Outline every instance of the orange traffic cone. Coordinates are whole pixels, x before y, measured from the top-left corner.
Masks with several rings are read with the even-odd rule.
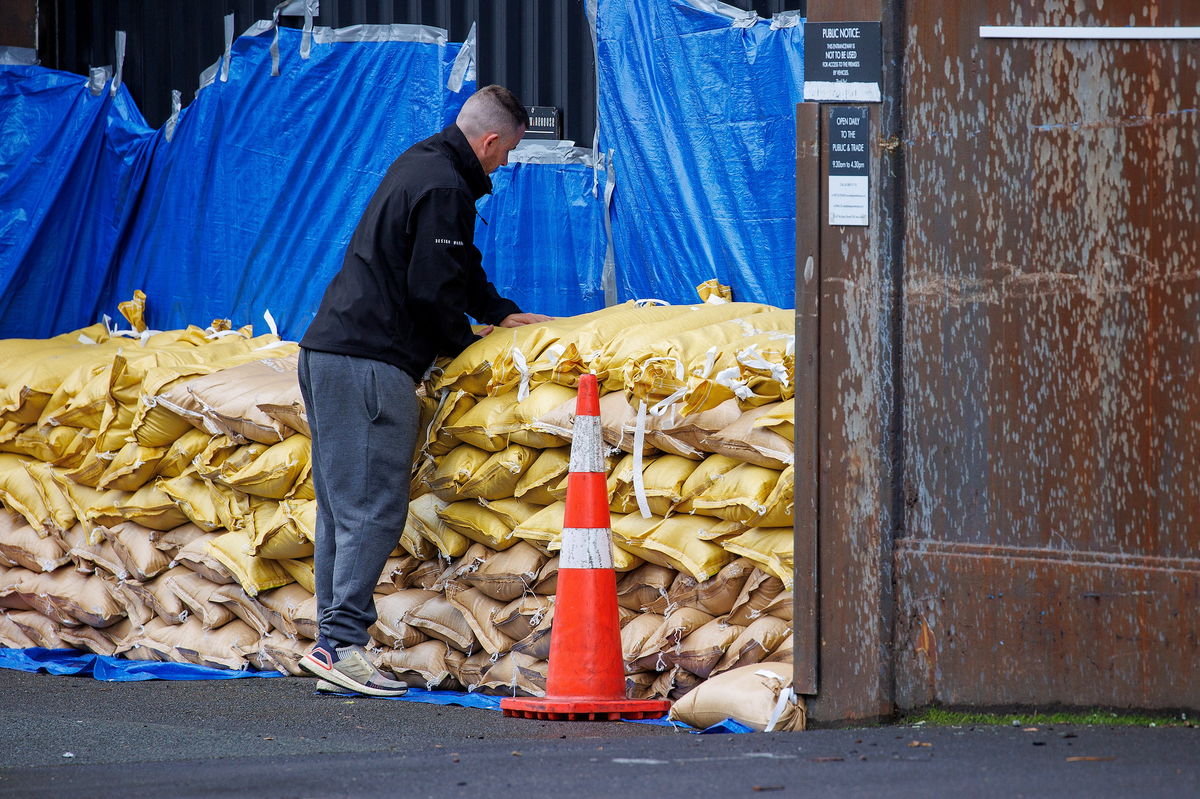
[[[557,587],[556,607],[552,628],[546,696],[542,698],[504,698],[500,704],[504,715],[530,718],[568,720],[605,720],[655,718],[665,715],[671,703],[665,700],[633,700],[626,697],[607,493],[596,376],[581,376],[576,408]]]

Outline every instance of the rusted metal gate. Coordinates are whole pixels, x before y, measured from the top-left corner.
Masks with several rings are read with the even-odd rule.
[[[797,669],[798,685],[816,688],[811,715],[824,721],[872,717],[926,704],[1200,708],[1200,40],[1108,39],[1104,30],[1079,38],[983,38],[980,26],[1200,27],[1200,5],[1190,1],[907,2],[810,0],[809,21],[883,20],[885,102],[872,108],[872,226],[865,228],[829,227],[819,213],[828,144],[820,133],[829,107],[801,106],[798,115],[798,350],[817,353],[810,364],[798,363],[798,385],[809,376],[811,396],[797,395],[798,561],[815,541],[818,567],[797,573],[797,651],[820,654]]]

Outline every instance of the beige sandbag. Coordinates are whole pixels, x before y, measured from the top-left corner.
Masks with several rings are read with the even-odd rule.
[[[301,659],[309,647],[307,644],[274,631],[268,634],[264,634],[257,643],[259,659],[264,659],[269,663],[269,667],[283,674],[300,677],[310,676],[299,664]]]
[[[641,657],[646,647],[647,642],[651,640],[661,627],[666,618],[662,615],[650,613],[643,613],[625,625],[621,630],[622,651],[624,662],[629,664]],[[626,668],[627,673],[633,673],[645,669],[634,669]]]
[[[435,596],[435,592],[418,589],[406,589],[384,596],[376,596],[375,603],[378,619],[371,629],[371,634],[381,645],[401,649],[415,646],[428,639],[424,633],[403,620],[404,615]]]
[[[504,609],[504,603],[495,600],[475,588],[461,588],[447,586],[446,597],[450,603],[461,612],[474,635],[486,651],[493,655],[508,651],[514,642],[493,624],[492,616]]]
[[[658,671],[666,670],[670,666],[663,656],[678,647],[683,638],[713,620],[712,616],[694,608],[677,608],[664,618],[662,623],[646,641],[637,657],[628,662],[630,668],[636,671],[647,669]]]
[[[438,518],[453,530],[476,542],[483,544],[494,550],[502,551],[519,542],[508,525],[489,509],[475,500],[464,500],[446,505],[437,512]]]
[[[80,524],[61,534],[61,540],[70,547],[67,552],[74,562],[76,571],[87,574],[99,572],[103,575],[111,575],[123,580],[130,576],[114,545],[96,530],[95,543],[92,543],[92,537],[85,534]]]
[[[221,562],[210,549],[209,544],[218,537],[216,533],[210,533],[195,539],[177,552],[172,563],[181,565],[194,572],[199,574],[211,582],[219,584],[231,584],[237,582],[236,578],[226,565]]]
[[[785,586],[790,589],[793,583],[794,569],[794,530],[790,527],[782,528],[754,528],[721,542],[726,551],[746,557],[782,581]]]
[[[476,650],[476,642],[474,634],[463,613],[457,608],[443,595],[436,595],[406,612],[401,620],[410,626],[418,628],[432,637],[446,642],[457,649],[468,654]]]
[[[0,612],[0,646],[8,648],[21,649],[34,647],[39,645],[18,625],[4,612]]]
[[[465,443],[490,452],[497,452],[509,446],[509,437],[515,432],[521,429],[521,424],[516,415],[516,407],[517,401],[515,393],[507,393],[499,396],[491,396],[480,399],[473,407],[454,423],[445,427],[446,432]]]
[[[408,578],[408,587],[420,588],[424,590],[436,590],[436,586],[441,575],[445,570],[444,563],[435,556],[421,562],[414,568]]]
[[[421,561],[428,561],[438,556],[438,551],[434,544],[422,535],[423,525],[416,521],[412,513],[412,503],[416,498],[410,501],[410,511],[406,519],[405,526],[400,536],[399,545],[408,554]]]
[[[214,630],[205,630],[194,616],[176,627],[173,638],[177,652],[192,663],[211,667],[239,670],[246,666],[245,653],[256,648],[260,636],[251,627],[240,620],[235,619]]]
[[[319,627],[319,620],[316,596],[311,596],[297,607],[292,617],[292,621],[299,636],[315,641],[318,637]]]
[[[788,635],[784,639],[771,653],[764,658],[762,662],[783,663],[790,665],[794,663],[794,635]]]
[[[190,571],[184,566],[177,566],[153,580],[142,583],[135,581],[128,581],[124,584],[139,600],[153,611],[155,615],[166,623],[177,624],[185,620],[189,614],[187,607],[182,603],[166,581],[167,577],[186,574]]]
[[[101,578],[94,576],[86,576],[70,570],[63,570],[53,574],[35,574],[29,576],[26,586],[44,596],[48,597],[76,623],[98,628],[109,627],[124,618],[124,609],[114,599]]]
[[[102,526],[98,528],[102,534],[111,544],[129,576],[142,581],[148,580],[167,570],[170,565],[170,557],[155,546],[150,537],[150,530],[131,522],[124,522],[110,528]]]
[[[533,448],[516,444],[511,444],[493,454],[460,485],[457,492],[460,496],[494,500],[513,496],[515,488],[523,474],[530,468],[540,453]]]
[[[452,673],[447,663],[448,646],[440,640],[427,640],[403,649],[385,650],[376,657],[376,664],[378,668],[391,672],[396,678],[409,684],[423,687],[429,690],[437,690],[453,679]]]
[[[557,577],[559,562],[559,557],[556,556],[549,559],[539,572],[536,582],[533,584],[532,589],[535,594],[543,596],[551,596],[556,594],[557,586]]]
[[[563,479],[568,473],[570,458],[569,447],[558,447],[542,451],[527,471],[523,473],[514,488],[513,496],[540,505],[549,505],[554,501],[547,491]]]
[[[667,653],[666,658],[669,663],[699,677],[707,679],[745,628],[728,624],[722,618],[715,618],[693,631],[681,640],[675,649]]]
[[[636,406],[632,405],[624,392],[617,390],[600,397],[600,412],[602,423],[602,436],[605,443],[628,453],[633,453],[636,434],[636,421],[638,413]],[[642,451],[645,455],[657,453],[657,449],[648,439],[644,439]]]
[[[104,585],[116,603],[120,605],[126,618],[136,627],[145,626],[154,616],[154,610],[135,593],[130,586],[131,582],[122,580],[105,580]]]
[[[718,674],[724,671],[763,661],[769,654],[780,646],[792,633],[791,625],[787,622],[771,616],[764,616],[749,624],[731,644],[726,654],[713,670],[712,674]]]
[[[57,572],[47,573],[20,570],[17,583],[11,587],[12,595],[17,599],[19,604],[42,615],[58,626],[78,626],[80,623],[64,606],[59,595],[62,590],[68,590],[86,577],[69,569],[62,569]]]
[[[536,630],[544,628],[548,629],[553,615],[554,599],[532,594],[528,594],[517,598],[493,613],[491,620],[498,630],[514,642],[524,641]]]
[[[499,659],[484,671],[480,684],[480,688],[510,696],[544,696],[547,664],[521,652],[510,652]]]
[[[681,573],[677,575],[669,590],[668,595],[663,601],[676,606],[695,607],[715,616],[723,616],[731,611],[744,585],[755,569],[754,563],[746,558],[740,558],[727,564],[714,576],[708,580],[698,581],[692,576]],[[655,607],[653,602],[649,608],[661,613]]]
[[[285,342],[269,351],[281,357],[265,358],[229,368],[175,385],[155,400],[208,432],[225,434],[241,442],[249,440],[270,444],[280,441],[294,432],[258,408],[259,403],[286,404],[301,400],[298,386],[296,345]]]
[[[70,561],[70,557],[57,538],[43,537],[27,524],[11,524],[9,514],[2,514],[0,522],[4,527],[0,536],[0,552],[9,560],[27,569],[37,572],[51,572]]]
[[[659,598],[667,596],[667,590],[673,582],[675,571],[670,568],[651,563],[647,563],[621,576],[617,584],[617,601],[619,606],[640,613]]]
[[[284,427],[307,437],[311,438],[311,430],[304,405],[299,399],[287,404],[261,403],[256,407],[268,417]]]
[[[478,589],[489,597],[504,602],[511,601],[529,591],[537,580],[540,570],[547,560],[546,556],[524,541],[518,541],[512,547],[491,557],[475,571],[463,576],[464,582]]]
[[[51,649],[69,648],[59,635],[58,630],[62,628],[52,620],[35,611],[11,611],[6,614],[10,621],[36,646]]]
[[[753,427],[757,429],[767,429],[781,436],[789,442],[794,442],[795,397],[783,401],[764,406],[765,410],[753,420]]]
[[[252,628],[261,636],[266,636],[272,633],[273,625],[269,613],[257,600],[246,593],[240,586],[232,585],[219,585],[209,596],[209,601],[225,607],[236,617],[240,619]]]
[[[315,597],[307,590],[296,582],[291,584],[262,592],[253,598],[262,609],[271,626],[285,636],[294,637],[298,632],[294,619],[306,603],[313,602],[315,614]]]
[[[773,412],[783,403],[776,403],[751,409],[742,414],[735,422],[720,430],[702,437],[701,442],[704,449],[715,453],[728,455],[742,461],[774,469],[783,469],[793,462],[793,445],[790,441],[769,428],[757,426],[757,420]]]
[[[188,522],[166,531],[150,530],[149,536],[155,547],[166,554],[171,559],[185,546],[200,537],[208,535],[208,533],[191,522]]]
[[[214,592],[223,586],[209,582],[196,573],[171,574],[163,579],[168,589],[172,591],[184,606],[188,608],[190,617],[197,618],[206,629],[215,629],[234,619],[234,613],[224,604],[213,601],[212,596]]]
[[[785,585],[779,578],[757,568],[745,583],[728,616],[729,623],[746,626],[761,616],[766,608],[781,594],[785,591]]]
[[[757,731],[802,731],[806,724],[805,702],[792,691],[792,669],[790,665],[778,664],[754,664],[735,669],[707,680],[672,706],[669,718],[702,730],[729,717]]]
[[[305,478],[311,469],[310,440],[303,436],[292,436],[269,447],[246,465],[231,474],[225,474],[217,481],[251,495],[274,500],[282,500],[291,493],[296,483]]]
[[[729,399],[708,410],[694,414],[682,415],[680,405],[674,405],[653,428],[662,435],[698,450],[704,451],[703,441],[705,437],[712,435],[734,423],[740,418],[743,412],[736,399]]]
[[[18,566],[13,567],[5,566],[0,566],[0,610],[28,610],[33,607],[20,596],[17,589],[24,577],[35,573]]]
[[[428,482],[430,489],[440,498],[446,501],[453,501],[462,498],[461,491],[462,486],[469,481],[474,474],[491,456],[488,451],[466,444],[462,444],[440,458],[436,470]]]

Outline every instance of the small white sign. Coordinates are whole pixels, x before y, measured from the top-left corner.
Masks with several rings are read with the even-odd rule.
[[[829,196],[828,201],[830,225],[853,226],[869,226],[869,178],[865,176],[831,176],[829,178]]]

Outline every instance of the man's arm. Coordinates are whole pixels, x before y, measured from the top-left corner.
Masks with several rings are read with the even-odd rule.
[[[473,206],[460,191],[453,189],[433,189],[418,202],[411,215],[409,225],[413,247],[409,265],[407,285],[410,300],[419,311],[422,321],[435,327],[446,343],[446,354],[455,354],[476,340],[464,314],[491,325],[500,324],[508,317],[522,314],[516,303],[499,296],[482,269],[480,252],[473,244]]]

